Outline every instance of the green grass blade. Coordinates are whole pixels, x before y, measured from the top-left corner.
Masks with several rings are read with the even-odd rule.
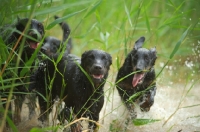
[[[32,132],[46,132],[46,129],[44,128],[33,128],[29,131]]]
[[[12,132],[18,132],[18,129],[17,128],[11,119],[7,116],[6,118],[7,122],[9,125],[9,126],[12,130]]]
[[[49,132],[50,131],[55,132],[59,131],[59,127],[61,126],[57,125],[59,126],[54,126],[42,128],[33,128],[29,131],[32,132]]]
[[[30,69],[30,68],[35,60],[35,58],[36,58],[40,48],[42,44],[40,44],[38,48],[35,50],[30,59],[26,62],[25,63],[24,67],[21,71],[20,73],[20,77],[26,76],[24,75],[31,70]],[[29,68],[26,68],[27,67]]]
[[[3,41],[1,37],[0,38],[0,54],[1,52],[0,57],[0,64],[2,64],[6,61],[8,54],[6,48],[6,46]]]
[[[100,0],[96,3],[91,5],[89,9],[85,15],[84,15],[83,19],[88,17],[88,16],[94,12],[96,12],[94,11],[98,8],[96,7],[99,7],[100,3],[101,5],[102,0]]]
[[[182,3],[176,8],[175,12],[181,11],[180,10],[181,8],[185,2],[186,1],[182,1]]]
[[[92,85],[94,89],[94,84],[91,78],[87,73],[81,66],[78,62],[75,62],[77,65],[86,76]]]
[[[173,53],[171,53],[169,58],[172,59],[178,50],[183,41],[186,37],[191,26],[190,25],[187,29],[182,35],[180,39],[176,44],[172,52]]]
[[[68,9],[66,8],[70,8],[74,7],[75,8],[77,6],[83,5],[86,4],[86,5],[92,2],[92,0],[90,1],[91,0],[87,1],[80,1],[73,3],[68,3],[53,7],[40,9],[41,10],[36,10],[36,12],[34,12],[34,16],[43,15],[51,13],[54,13],[62,11]]]
[[[160,119],[134,119],[133,122],[134,125],[137,126],[145,125],[156,122],[160,121]]]
[[[124,4],[125,8],[125,11],[127,15],[129,23],[130,23],[131,27],[133,26],[132,23],[132,22],[129,11],[126,5],[127,4]]]
[[[124,42],[124,55],[127,56],[128,54],[128,46],[127,43],[128,45],[128,41],[125,35]]]
[[[21,85],[30,84],[28,83],[13,83],[15,84],[5,85],[0,87],[0,90],[10,89],[12,87],[23,86]]]
[[[86,37],[95,27],[96,29],[96,25],[99,23],[95,23],[90,27],[91,28],[87,30],[87,32],[79,36],[75,36],[74,38],[80,38],[78,39]]]
[[[101,19],[100,14],[98,10],[96,10],[95,13],[96,18],[99,24],[100,22],[101,24]]]
[[[200,104],[196,104],[194,105],[186,106],[180,108],[188,108],[200,106]]]
[[[129,97],[128,101],[130,101],[134,100],[138,97],[144,92],[142,91],[140,92],[138,92]]]
[[[45,96],[40,93],[36,91],[37,94],[42,97],[45,101],[45,102],[49,102],[48,101]]]
[[[126,78],[138,72],[133,72],[129,74],[124,77],[119,79],[116,83],[117,84]]]
[[[56,20],[49,24],[46,28],[48,30],[52,28],[59,23],[63,22],[65,19],[69,18],[78,14],[86,10],[87,8],[80,10],[76,12],[69,14],[61,18],[56,19]]]
[[[120,68],[120,63],[119,56],[117,56],[116,61],[118,71]]]
[[[147,28],[149,32],[151,31],[150,26],[149,20],[146,12],[146,8],[145,11],[145,20]]]
[[[171,0],[168,0],[171,5],[174,6],[174,5]]]

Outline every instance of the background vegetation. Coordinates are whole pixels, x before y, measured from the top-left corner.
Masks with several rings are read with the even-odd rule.
[[[73,38],[73,48],[72,53],[80,56],[85,51],[91,49],[101,49],[111,54],[113,58],[113,64],[110,73],[110,78],[115,78],[117,70],[123,62],[126,55],[133,47],[135,41],[141,36],[145,36],[146,39],[144,47],[149,48],[156,46],[158,57],[156,64],[156,71],[158,75],[158,82],[162,85],[168,85],[172,83],[186,83],[189,79],[192,83],[199,82],[200,68],[200,7],[200,2],[197,0],[29,0],[25,1],[17,0],[0,0],[0,26],[2,26],[16,22],[18,15],[20,18],[27,17],[36,19],[43,22],[46,32],[46,36],[50,35],[62,39],[62,31],[55,20],[53,18],[55,14],[59,16],[70,25],[72,31],[70,36]],[[0,63],[3,64],[7,59],[10,52],[7,52],[7,47],[0,38]]]

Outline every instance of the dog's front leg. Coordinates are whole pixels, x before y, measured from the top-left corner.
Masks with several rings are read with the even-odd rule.
[[[139,103],[141,110],[146,112],[150,110],[150,108],[154,103],[154,98],[156,94],[156,86],[154,86],[154,87],[150,89],[147,93],[143,94],[142,99],[143,100]]]
[[[89,122],[89,129],[93,132],[97,132],[99,129],[99,127],[97,123],[95,123],[99,121],[99,114],[103,106],[104,101],[104,97],[102,96],[97,100],[90,101],[90,104],[92,104],[91,109],[90,107],[89,111],[87,115],[89,116],[89,119],[94,121],[96,122]]]

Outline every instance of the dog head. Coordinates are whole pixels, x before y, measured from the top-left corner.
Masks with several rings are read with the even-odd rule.
[[[41,51],[48,56],[50,56],[57,53],[63,49],[64,49],[65,41],[67,41],[66,50],[65,48],[65,53],[70,54],[68,53],[72,53],[71,52],[72,47],[71,38],[69,38],[70,32],[71,32],[70,28],[68,24],[64,22],[62,22],[58,24],[61,26],[61,27],[63,31],[63,39],[62,41],[54,37],[52,37],[50,36],[45,38],[43,44],[41,48]],[[59,17],[58,16],[54,16],[55,19],[59,19]]]
[[[44,40],[43,44],[41,48],[41,52],[43,52],[45,54],[49,56],[54,54],[58,52],[60,49],[61,51],[62,46],[62,42],[58,39],[54,37],[48,36],[50,37],[46,37]]]
[[[145,39],[146,38],[142,37],[136,41],[133,49],[131,53],[131,64],[134,72],[137,72],[134,75],[132,82],[132,86],[134,87],[138,85],[138,84],[142,84],[144,79],[147,72],[149,72],[154,65],[157,57],[156,54],[156,48],[152,48],[148,50],[149,49],[143,48],[142,49],[143,42],[144,44]]]
[[[30,21],[30,25],[29,23],[29,19],[27,18],[23,18],[25,19],[18,19],[18,21],[16,25],[16,29],[21,32],[22,32],[26,29],[25,33],[26,33],[27,36],[29,36],[25,41],[31,49],[36,49],[44,35],[44,28],[42,23],[34,19],[31,19]],[[15,34],[16,39],[17,37],[18,39],[21,34],[17,32]]]
[[[110,69],[110,65],[112,64],[112,59],[111,55],[103,51],[99,50],[90,50],[83,53],[81,59],[81,65],[82,67],[87,73],[91,78],[93,82],[96,86],[96,84],[98,85],[100,84],[107,78],[109,69]]]

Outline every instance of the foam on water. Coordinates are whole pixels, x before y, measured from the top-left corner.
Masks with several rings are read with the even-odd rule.
[[[155,97],[155,102],[150,111],[145,113],[146,112],[142,112],[138,109],[137,108],[138,113],[138,117],[136,118],[147,119],[160,119],[161,121],[142,126],[134,126],[133,124],[129,124],[127,132],[131,132],[135,131],[140,132],[165,132],[169,130],[172,132],[176,132],[181,130],[186,132],[187,131],[200,131],[200,117],[199,113],[200,109],[200,105],[195,107],[185,108],[180,108],[182,107],[195,105],[200,103],[199,100],[200,102],[199,90],[198,85],[195,85],[195,86],[183,100],[178,110],[177,109],[181,100],[183,96],[185,96],[187,91],[190,87],[192,85],[187,85],[185,88],[184,85],[178,84],[174,84],[170,86],[162,86],[158,84],[157,89],[157,93]],[[104,126],[100,128],[100,132],[105,132],[105,131],[109,132],[110,126],[111,128],[110,124],[113,123],[112,128],[112,129],[116,128],[116,130],[120,131],[120,129],[124,127],[123,123],[128,115],[128,113],[126,109],[122,103],[117,91],[115,90],[114,90],[113,99],[111,99],[106,103],[105,104],[101,113],[100,123]],[[169,116],[173,115],[171,118]],[[164,126],[162,125],[166,122]]]

